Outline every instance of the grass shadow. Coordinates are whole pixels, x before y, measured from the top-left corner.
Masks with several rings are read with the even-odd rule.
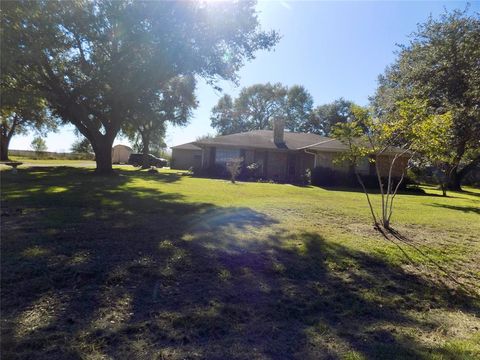
[[[480,197],[480,192],[469,191],[464,189],[462,189],[462,193],[467,194],[473,196]]]
[[[41,168],[3,179],[2,197],[10,209],[21,209],[20,214],[5,217],[2,225],[1,268],[2,358],[37,359],[123,358],[300,359],[338,358],[352,352],[366,358],[424,358],[444,351],[439,347],[429,347],[397,332],[397,328],[431,329],[435,325],[421,318],[412,316],[411,312],[424,312],[432,307],[479,315],[479,303],[462,293],[452,293],[378,257],[330,242],[322,234],[311,232],[291,232],[269,216],[246,207],[219,207],[211,204],[187,202],[181,194],[163,192],[160,188],[128,187],[140,174],[126,171],[111,179],[92,176],[84,170],[64,169],[51,173]]]
[[[460,211],[465,213],[469,213],[480,214],[480,207],[476,206],[458,206],[446,204],[443,204],[435,203],[428,206],[439,207],[452,210]]]
[[[447,195],[449,196],[444,196],[440,194],[428,193],[421,189],[415,187],[413,188],[409,188],[402,190],[400,190],[396,193],[399,195],[406,195],[421,196],[432,197],[451,198],[455,198],[455,196]],[[364,191],[360,188],[342,187],[319,187],[319,188],[330,191],[345,192],[349,192],[362,193],[363,195]],[[371,189],[367,189],[369,194],[382,194],[378,188],[373,188]]]

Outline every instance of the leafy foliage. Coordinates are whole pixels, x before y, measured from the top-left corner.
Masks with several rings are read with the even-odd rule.
[[[233,158],[229,160],[228,160],[226,164],[226,168],[230,176],[231,182],[235,183],[237,176],[240,174],[244,160],[243,158]]]
[[[452,136],[448,136],[449,146],[456,153],[449,163],[451,177],[449,186],[459,189],[461,180],[480,160],[480,74],[478,60],[480,56],[480,19],[475,15],[468,15],[467,11],[456,11],[444,13],[439,19],[430,18],[426,23],[420,24],[417,31],[411,35],[411,42],[407,45],[401,46],[396,60],[379,79],[379,86],[372,100],[378,116],[391,122],[399,116],[399,104],[408,99],[425,99],[429,114],[450,114],[452,121]]]
[[[390,127],[384,126],[392,132],[402,132],[403,138],[410,143],[410,150],[415,152],[420,161],[435,167],[440,174],[436,177],[443,191],[446,196],[446,183],[452,169],[448,165],[454,161],[456,154],[455,150],[451,145],[454,138],[454,126],[451,113],[449,112],[442,114],[433,114],[429,113],[427,103],[417,100],[407,100],[398,103],[398,120]]]
[[[152,152],[159,154],[166,146],[164,140],[167,123],[178,125],[185,125],[188,121],[191,115],[192,109],[196,108],[197,104],[194,92],[195,90],[195,81],[193,77],[189,76],[179,76],[169,80],[162,88],[155,93],[147,92],[139,99],[135,108],[129,110],[127,114],[129,121],[123,125],[122,131],[129,139],[133,144],[135,151],[142,152],[145,156]]]
[[[165,83],[178,76],[200,76],[213,84],[219,79],[237,81],[237,72],[245,62],[253,59],[256,51],[273,47],[279,38],[277,33],[261,31],[252,1],[214,3],[172,1],[168,2],[90,1],[77,0],[68,2],[50,1],[31,2],[27,1],[7,2],[2,5],[2,49],[12,61],[29,70],[20,72],[16,81],[28,84],[46,98],[52,110],[65,121],[74,124],[81,133],[90,140],[96,154],[97,170],[103,172],[111,172],[111,146],[121,127],[131,119],[126,113],[142,114],[145,107],[151,101],[142,101],[145,95],[150,99],[164,89]]]
[[[303,125],[305,122],[311,115],[313,108],[313,99],[309,92],[302,86],[298,85],[294,85],[288,89],[285,108],[286,116],[285,115],[286,123],[286,128],[292,131],[303,131]]]
[[[302,124],[301,129],[302,131],[307,132],[314,133],[326,136],[330,136],[334,125],[338,123],[346,123],[354,118],[351,109],[354,104],[353,102],[341,98],[330,103],[318,106],[311,113],[309,117],[305,117],[306,121]]]
[[[242,89],[238,97],[234,99],[227,94],[220,98],[216,106],[212,109],[211,120],[211,126],[217,130],[222,135],[255,130],[272,129],[272,119],[276,117],[281,117],[286,119],[286,128],[292,131],[299,131],[302,127],[303,122],[309,117],[312,110],[313,102],[313,98],[303,86],[295,85],[289,88],[279,83],[274,84],[268,83],[266,84],[257,84]]]
[[[39,153],[44,152],[47,150],[47,146],[45,140],[41,137],[36,137],[32,140],[31,144],[31,148],[36,152]]]
[[[13,136],[17,134],[25,134],[32,130],[42,135],[49,131],[55,131],[57,127],[57,120],[48,109],[46,100],[42,97],[40,93],[27,83],[18,78],[20,74],[25,77],[31,76],[31,69],[20,64],[12,57],[9,51],[2,46],[1,59],[0,84],[1,95],[0,98],[0,133],[1,151],[0,160],[8,160],[8,147]],[[3,20],[1,33],[2,37],[6,29],[3,29]]]
[[[78,139],[73,143],[71,147],[71,151],[74,153],[81,154],[91,154],[93,153],[93,149],[88,139],[84,137]]]
[[[341,153],[338,157],[340,161],[347,161],[352,167],[354,173],[366,196],[375,226],[379,227],[380,224],[386,229],[390,229],[390,222],[393,211],[393,205],[395,197],[403,181],[405,174],[405,170],[399,179],[394,179],[392,175],[393,168],[398,159],[403,156],[409,156],[409,149],[413,146],[409,140],[400,145],[402,149],[393,149],[392,145],[399,145],[398,140],[407,138],[397,131],[405,129],[398,126],[398,122],[393,126],[374,118],[371,109],[353,105],[351,109],[355,120],[344,123],[338,123],[334,125],[332,130],[333,136],[348,146],[347,151]],[[375,164],[376,174],[381,195],[381,217],[376,214],[368,193],[366,185],[357,170],[357,165],[360,160],[366,158]],[[381,156],[385,158],[386,152],[393,152],[391,159],[389,154],[389,165],[388,174],[385,181],[378,165]]]

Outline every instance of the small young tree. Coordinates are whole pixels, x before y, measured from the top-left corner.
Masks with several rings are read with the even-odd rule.
[[[396,184],[392,175],[395,164],[403,157],[411,157],[416,154],[443,171],[449,168],[445,166],[454,154],[449,145],[452,128],[452,119],[450,113],[440,114],[432,114],[428,112],[427,102],[416,99],[411,99],[397,103],[398,112],[395,119],[385,120],[375,119],[368,109],[353,105],[352,110],[355,120],[335,125],[333,129],[333,136],[348,146],[348,151],[340,156],[340,160],[347,160],[352,166],[356,176],[365,193],[374,222],[377,228],[381,225],[385,230],[390,230],[390,223],[393,212],[394,200],[405,175],[405,168]],[[371,199],[361,177],[356,168],[359,160],[366,157],[374,163],[381,197],[381,216],[376,215]],[[382,176],[378,162],[381,157],[389,160],[386,176]],[[446,195],[446,186],[445,182],[448,177],[444,176],[441,187]],[[387,153],[393,154],[387,157]]]
[[[395,129],[373,118],[369,110],[352,104],[352,111],[355,120],[344,123],[339,123],[333,126],[332,135],[348,146],[348,151],[339,156],[339,161],[347,161],[352,167],[356,177],[366,196],[370,211],[376,228],[390,229],[390,222],[393,211],[393,206],[395,197],[405,176],[405,169],[402,173],[396,184],[392,175],[395,165],[402,156],[408,156],[410,153],[408,143],[404,143],[400,148],[393,148],[397,141],[400,135]],[[381,216],[377,215],[365,185],[357,169],[358,162],[366,158],[374,163],[381,197]],[[388,170],[386,179],[382,178],[382,173],[379,167],[379,160],[382,156],[385,159],[389,159]],[[393,157],[387,156],[387,153],[393,153]]]
[[[237,176],[240,174],[243,162],[243,158],[234,158],[230,160],[226,163],[226,167],[229,174],[230,174],[231,182],[235,184]]]
[[[39,137],[35,137],[32,141],[30,146],[36,153],[38,157],[40,155],[47,150],[47,146],[45,141],[43,138]]]

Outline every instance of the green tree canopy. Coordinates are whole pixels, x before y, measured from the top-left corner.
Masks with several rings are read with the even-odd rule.
[[[372,101],[378,116],[385,121],[399,117],[399,104],[406,100],[416,99],[426,101],[431,114],[443,114],[449,112],[452,118],[454,136],[450,140],[450,146],[455,152],[455,156],[450,163],[450,188],[459,190],[462,179],[473,167],[480,163],[480,22],[478,15],[468,15],[468,11],[456,11],[444,13],[439,19],[430,18],[426,23],[419,25],[418,30],[412,34],[410,44],[400,46],[396,61],[379,78],[379,86]]]
[[[242,123],[236,111],[234,106],[234,102],[231,96],[226,94],[221,97],[216,105],[212,109],[210,118],[211,122],[211,127],[215,129],[221,135],[231,134],[246,131],[246,124]]]
[[[351,109],[353,102],[341,98],[330,103],[318,106],[314,109],[301,128],[302,131],[314,133],[326,136],[330,136],[334,125],[338,123],[345,123],[354,118]]]
[[[71,151],[74,153],[81,154],[91,154],[93,153],[93,149],[88,139],[82,136],[81,136],[73,143],[71,147]]]
[[[182,125],[186,124],[191,116],[192,111],[197,105],[197,101],[195,95],[195,79],[191,76],[177,76],[166,82],[162,87],[162,89],[155,92],[147,91],[139,98],[138,102],[127,114],[129,121],[124,124],[122,131],[129,139],[133,143],[135,148],[141,151],[144,155],[144,164],[148,164],[148,155],[152,147],[155,152],[159,153],[165,146],[164,140],[167,123],[175,125]]]
[[[260,29],[253,1],[225,2],[211,3],[179,1],[121,1],[79,0],[66,2],[46,0],[6,2],[2,4],[2,53],[5,48],[12,60],[28,69],[28,75],[20,71],[18,81],[29,84],[41,93],[47,100],[51,109],[66,122],[71,122],[91,143],[96,155],[97,171],[111,172],[111,147],[116,136],[124,123],[129,121],[128,113],[134,111],[146,91],[151,97],[162,89],[165,83],[175,76],[200,76],[213,84],[219,79],[237,81],[237,72],[246,61],[252,60],[258,50],[272,48],[280,37],[274,32],[265,32]]]
[[[1,148],[0,155],[0,161],[8,160],[8,150],[11,139],[16,134],[24,134],[33,130],[37,133],[44,135],[49,131],[55,131],[58,124],[58,119],[56,119],[48,108],[47,101],[37,89],[21,79],[31,76],[31,70],[17,62],[10,52],[8,48],[5,49],[2,43],[1,60],[0,83],[0,144]],[[5,30],[2,22],[2,27],[0,30],[2,37]]]
[[[305,122],[311,115],[313,108],[313,98],[309,92],[302,86],[298,85],[294,85],[289,88],[287,94],[285,109],[286,115],[286,128],[292,131],[298,132],[303,130],[303,125]]]
[[[312,110],[313,102],[312,97],[304,87],[296,85],[289,88],[279,83],[272,84],[268,83],[265,84],[258,84],[243,88],[236,100],[227,94],[220,98],[216,106],[212,109],[211,120],[211,126],[217,130],[220,134],[228,134],[253,130],[272,129],[272,119],[276,117],[283,117],[286,121],[286,128],[292,131],[299,131],[304,121],[309,117]]]

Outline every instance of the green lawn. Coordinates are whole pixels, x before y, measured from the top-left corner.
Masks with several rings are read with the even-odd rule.
[[[399,194],[392,222],[400,236],[385,239],[372,228],[364,195],[360,192],[260,183],[237,183],[184,176],[172,170],[155,174],[118,168],[118,176],[106,178],[94,175],[92,169],[65,167],[25,167],[16,173],[1,171],[2,195],[1,262],[2,358],[69,359],[473,359],[480,358],[480,190],[471,189],[442,198],[437,190],[425,187],[426,194]]]
[[[89,160],[66,160],[44,159],[33,159],[22,157],[10,156],[10,161],[14,161],[23,163],[18,167],[21,169],[23,168],[53,166],[63,166],[61,165],[72,167],[95,167],[95,161]],[[7,170],[12,168],[0,162],[0,170]]]

